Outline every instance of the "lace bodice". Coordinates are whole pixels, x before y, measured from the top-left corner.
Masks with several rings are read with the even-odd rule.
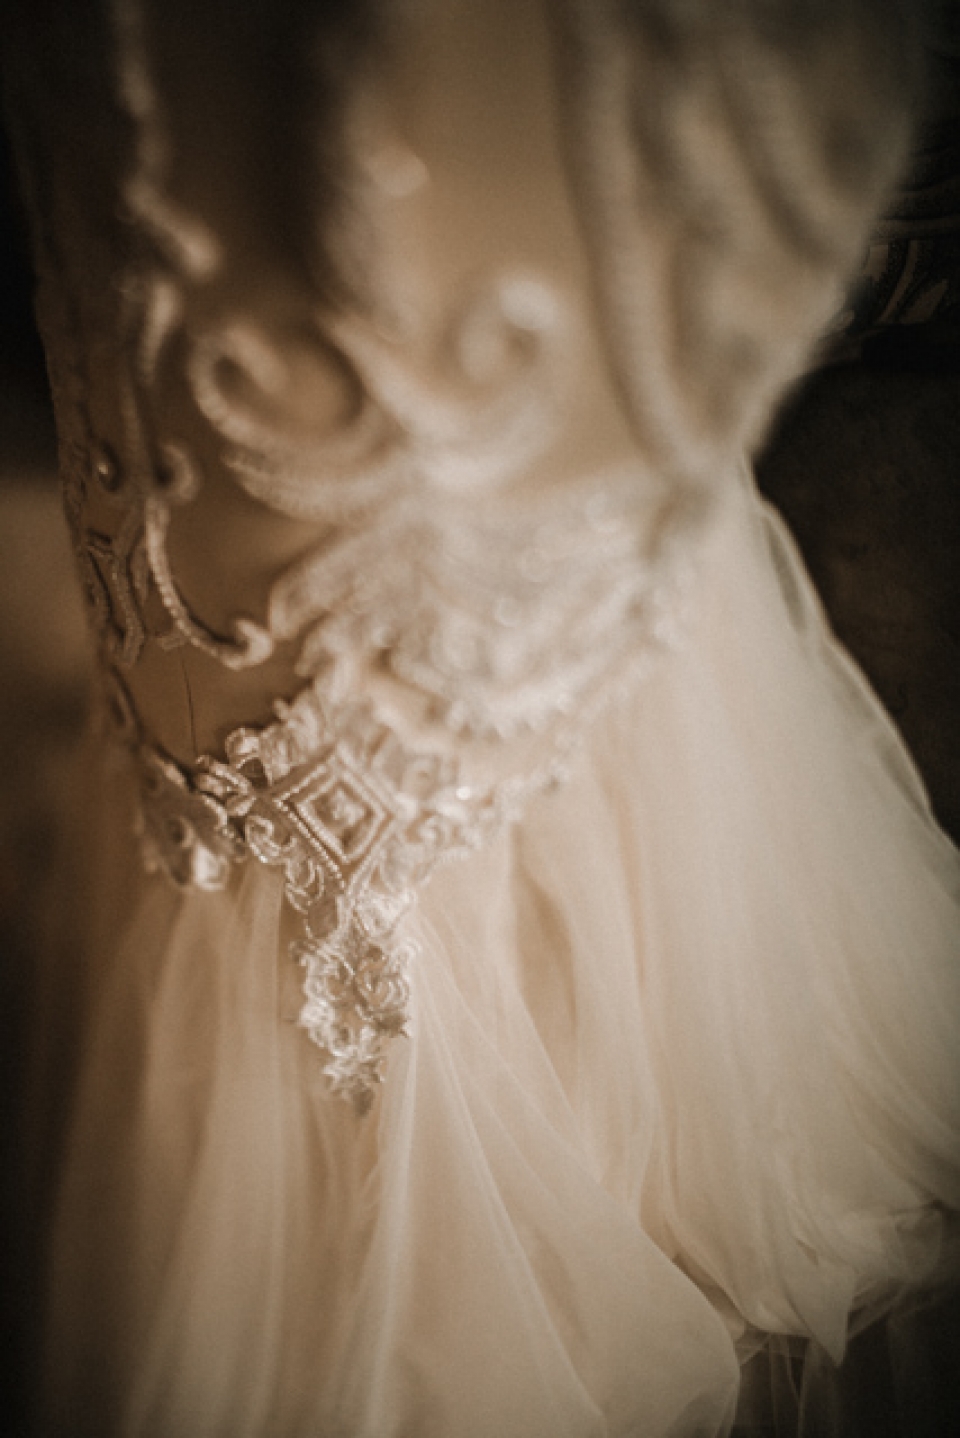
[[[217,59],[209,45],[213,9],[116,0],[59,18],[59,58],[33,38],[21,83],[20,138],[32,194],[43,280],[41,304],[61,436],[67,515],[99,645],[113,728],[138,768],[145,861],[185,888],[221,888],[248,857],[277,870],[301,925],[292,953],[305,972],[302,1019],[334,1088],[366,1108],[410,1011],[411,909],[434,865],[477,848],[539,789],[559,781],[598,712],[681,634],[697,595],[697,549],[749,443],[829,316],[890,161],[861,136],[864,161],[855,177],[833,154],[828,122],[846,119],[841,96],[821,125],[793,84],[805,64],[829,78],[829,24],[794,66],[788,28],[763,36],[742,19],[718,32],[674,4],[639,5],[625,29],[611,3],[382,6],[397,34],[339,95],[327,76],[344,38],[306,4],[291,7],[314,36],[302,94],[289,99],[302,147],[337,148],[336,186],[300,158],[239,161],[265,144],[262,114],[246,115],[242,81],[267,15]],[[271,163],[288,164],[314,253],[284,249],[269,215]],[[64,86],[57,119],[39,97],[51,81]],[[690,69],[712,45],[713,69]],[[77,149],[93,163],[79,184]]]

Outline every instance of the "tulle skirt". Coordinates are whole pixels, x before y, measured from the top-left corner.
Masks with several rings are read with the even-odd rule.
[[[478,853],[435,872],[408,924],[418,942],[411,1037],[395,1042],[378,1104],[362,1119],[326,1089],[318,1053],[297,1025],[299,975],[287,952],[292,929],[276,872],[248,862],[223,893],[183,893],[139,871],[128,774],[108,748],[85,768],[97,793],[84,810],[85,880],[55,984],[62,1024],[79,1037],[48,1202],[42,1433],[156,1438],[708,1438],[734,1422],[741,1364],[771,1335],[812,1341],[821,1357],[841,1358],[851,1315],[877,1312],[940,1272],[949,1212],[960,1207],[960,886],[956,854],[932,820],[920,783],[890,722],[829,632],[788,536],[745,485],[701,553],[695,600],[681,642],[595,721],[569,777]]]

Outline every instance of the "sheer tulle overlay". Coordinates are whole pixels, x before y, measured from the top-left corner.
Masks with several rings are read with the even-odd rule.
[[[950,1211],[959,1207],[960,877],[896,732],[829,632],[792,545],[740,463],[837,309],[906,142],[910,27],[901,0],[744,0],[733,7],[660,0],[443,0],[223,4],[220,0],[34,0],[17,11],[6,81],[33,228],[68,519],[111,715],[77,763],[86,789],[56,904],[69,929],[38,984],[38,1219],[45,1255],[40,1434],[55,1438],[714,1438],[741,1422],[795,1436],[790,1363],[809,1345],[804,1438],[841,1437],[826,1376],[855,1323],[940,1280]],[[762,1348],[786,1354],[777,1382],[761,1392]]]
[[[850,1316],[927,1282],[941,1258],[941,1208],[960,1206],[955,1029],[959,983],[957,857],[930,817],[922,788],[888,719],[830,635],[787,535],[745,482],[707,542],[683,639],[595,721],[564,785],[537,798],[483,850],[437,869],[404,925],[418,939],[411,1037],[394,1042],[378,1102],[361,1118],[326,1088],[319,1053],[296,1024],[298,986],[278,873],[248,863],[221,893],[183,893],[135,868],[124,764],[108,753],[102,763],[102,848],[117,886],[91,885],[119,937],[95,939],[83,956],[81,1062],[53,1228],[47,1430],[58,1433],[383,1438],[569,1438],[719,1434],[733,1421],[741,1360],[768,1334],[808,1336],[839,1359]]]

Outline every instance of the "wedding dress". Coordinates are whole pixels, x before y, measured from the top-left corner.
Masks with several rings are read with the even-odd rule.
[[[903,144],[896,31],[865,6],[711,6],[503,3],[346,7],[115,2],[26,8],[8,83],[32,214],[71,533],[101,657],[102,701],[78,771],[73,855],[39,1023],[48,1054],[49,1162],[41,1433],[163,1438],[690,1438],[729,1431],[743,1362],[774,1335],[841,1358],[849,1323],[933,1279],[958,1201],[958,866],[895,730],[828,628],[784,525],[756,496],[745,455],[831,315]]]

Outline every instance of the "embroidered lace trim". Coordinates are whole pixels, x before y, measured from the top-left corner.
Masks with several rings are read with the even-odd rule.
[[[462,762],[441,751],[409,747],[370,703],[331,705],[313,683],[289,703],[277,702],[275,722],[262,728],[238,728],[226,739],[223,759],[205,757],[187,770],[138,737],[133,741],[139,777],[143,849],[148,870],[161,871],[184,889],[216,890],[225,887],[235,866],[251,857],[281,872],[285,896],[303,922],[290,954],[303,968],[305,1001],[298,1020],[325,1055],[324,1071],[333,1089],[365,1112],[383,1076],[391,1040],[409,1030],[410,971],[418,950],[401,923],[436,865],[468,855],[519,815],[532,795],[564,781],[573,752],[602,705],[645,670],[652,653],[642,647],[631,666],[597,692],[576,724],[561,725],[539,765],[487,785],[464,782]],[[136,734],[136,722],[119,680],[114,679],[129,737]]]

